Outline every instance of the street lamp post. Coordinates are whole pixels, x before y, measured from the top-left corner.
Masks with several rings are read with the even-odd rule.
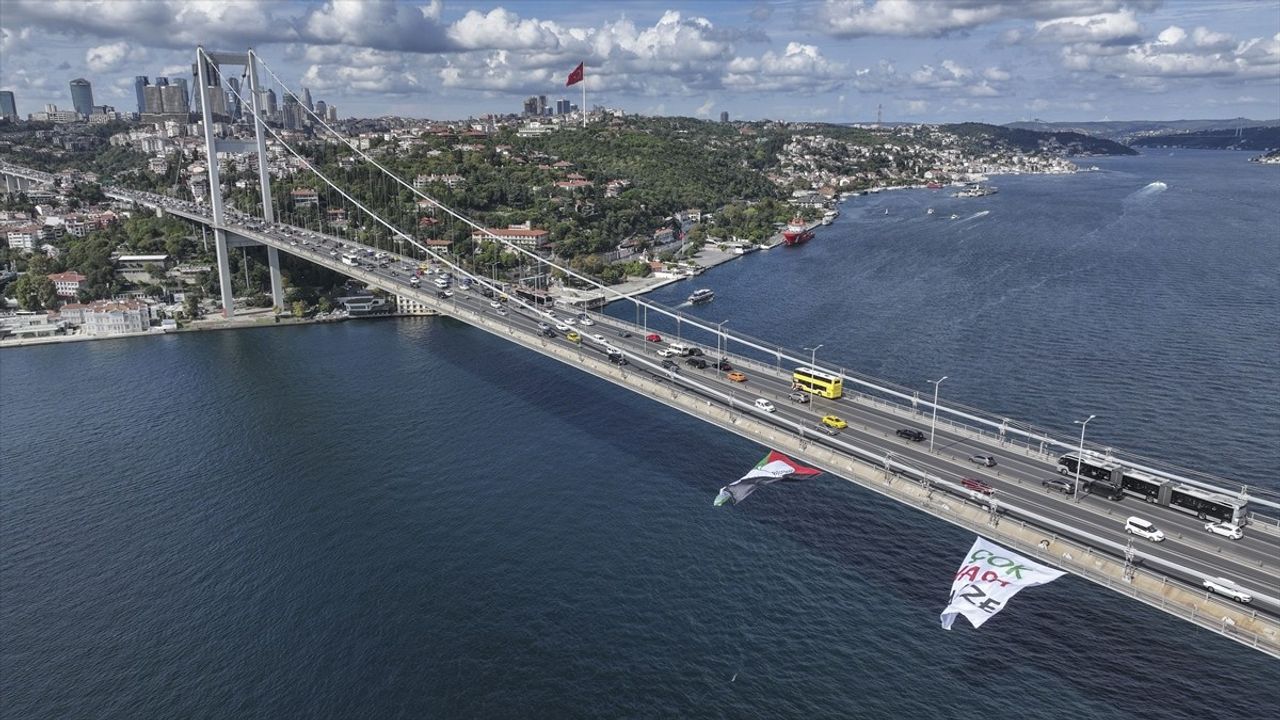
[[[939,387],[942,382],[946,380],[950,376],[944,376],[937,381],[930,380],[929,382],[935,385],[935,391],[932,410],[931,428],[930,437],[930,444],[929,448],[931,452],[934,447],[934,441],[936,429],[936,422]]]
[[[1081,434],[1078,454],[1076,460],[1077,467],[1076,468],[1073,495],[1075,502],[1079,502],[1080,494],[1080,477],[1084,456],[1084,450],[1083,445],[1085,436],[1085,432],[1088,422],[1095,418],[1097,415],[1091,415],[1083,421],[1077,420],[1073,422],[1081,426]]]
[[[806,347],[802,349],[811,350],[811,359],[810,370],[816,371],[816,353],[818,349],[822,348],[825,344],[819,344],[813,348]],[[810,392],[810,404],[816,415],[821,413],[819,412],[816,401],[817,394]]]

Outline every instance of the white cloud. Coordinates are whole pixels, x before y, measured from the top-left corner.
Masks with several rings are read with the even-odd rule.
[[[381,50],[398,50],[420,52],[439,52],[449,49],[446,31],[440,20],[442,6],[440,0],[421,5],[395,0],[329,0],[324,5],[310,12],[301,23],[300,41],[311,43],[359,46]]]
[[[1106,44],[1111,43],[1130,43],[1137,40],[1141,32],[1141,26],[1133,11],[1128,9],[1117,12],[1057,18],[1035,23],[1035,39],[1066,43],[1089,42]]]
[[[1149,91],[1158,91],[1166,88],[1163,80],[1173,78],[1205,78],[1212,77],[1241,80],[1260,79],[1273,80],[1280,77],[1280,32],[1270,39],[1256,38],[1236,44],[1229,35],[1198,27],[1190,33],[1178,26],[1170,26],[1161,31],[1154,40],[1121,48],[1104,46],[1097,43],[1080,43],[1064,46],[1061,53],[1064,66],[1071,70],[1095,72],[1125,80],[1132,86]]]
[[[1152,6],[1152,0],[1034,0],[1027,2],[997,2],[990,0],[827,0],[819,13],[819,25],[835,37],[853,37],[879,35],[921,37],[938,37],[971,30],[980,26],[1015,19],[1047,20],[1115,12],[1127,5]]]
[[[146,55],[145,49],[123,41],[92,47],[86,51],[85,63],[90,71],[102,73],[118,70],[125,62],[137,62],[143,60]]]
[[[696,117],[709,117],[714,109],[715,101],[713,98],[708,97],[706,101],[693,112]]]
[[[792,42],[788,44],[782,55],[768,51],[758,58],[735,58],[728,63],[723,83],[726,87],[737,90],[815,92],[832,90],[844,83],[844,67],[825,58],[816,46]]]

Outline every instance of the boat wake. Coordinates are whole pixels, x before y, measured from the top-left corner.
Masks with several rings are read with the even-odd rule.
[[[978,219],[986,216],[990,214],[990,210],[984,210],[976,213],[968,217],[961,219],[960,222],[966,222]]]
[[[1153,194],[1167,190],[1167,184],[1162,181],[1154,181],[1143,188],[1138,192],[1142,194]]]

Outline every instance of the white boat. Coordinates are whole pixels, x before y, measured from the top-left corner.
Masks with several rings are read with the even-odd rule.
[[[932,208],[928,208],[927,213],[927,215],[931,215],[934,214],[934,209]]]
[[[714,297],[714,290],[704,288],[696,290],[687,298],[688,302],[696,304],[699,303],[710,302]]]

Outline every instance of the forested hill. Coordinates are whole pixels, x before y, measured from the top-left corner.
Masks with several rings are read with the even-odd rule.
[[[1064,155],[1137,155],[1136,151],[1124,145],[1105,139],[1070,131],[1036,131],[977,123],[962,123],[942,126],[944,130],[976,142],[1028,152],[1039,150]]]
[[[1200,149],[1266,150],[1280,148],[1280,125],[1267,127],[1241,128],[1237,130],[1223,129],[1213,129],[1194,132],[1148,136],[1136,139],[1131,143],[1136,146]]]

